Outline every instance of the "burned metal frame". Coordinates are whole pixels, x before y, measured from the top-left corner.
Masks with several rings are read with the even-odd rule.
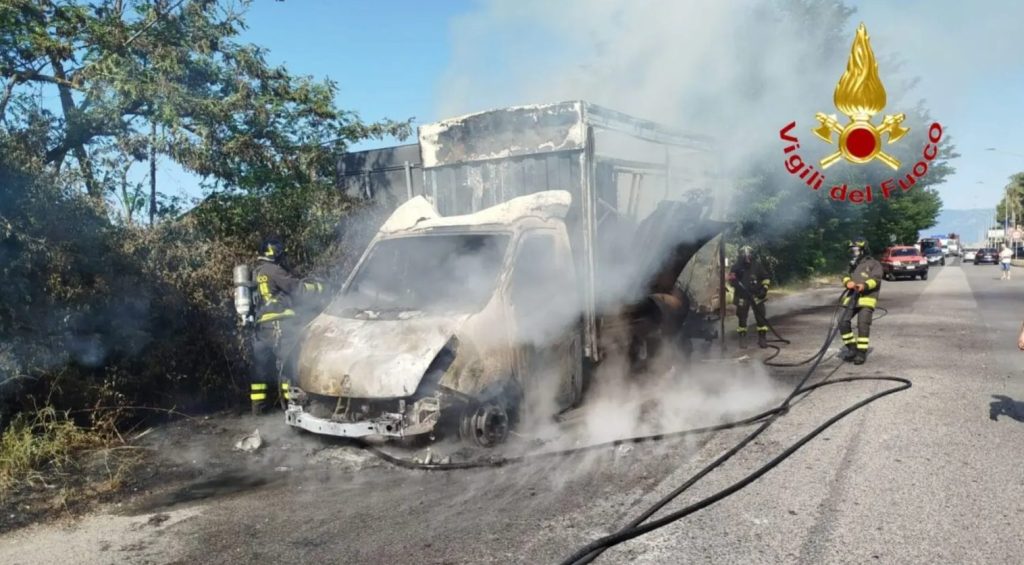
[[[361,197],[392,203],[418,195],[426,195],[443,214],[469,213],[525,193],[553,189],[569,189],[578,204],[577,228],[570,236],[579,240],[581,256],[577,258],[577,271],[584,283],[582,298],[586,301],[582,331],[585,356],[597,362],[600,356],[595,273],[597,269],[594,235],[610,213],[627,214],[634,220],[649,178],[662,177],[667,194],[673,184],[673,165],[687,165],[673,159],[674,151],[708,155],[715,149],[712,138],[688,134],[653,121],[642,119],[581,100],[548,104],[512,107],[480,112],[420,126],[418,133],[418,154],[413,155],[414,144],[350,154],[339,163],[339,184],[354,184]],[[629,206],[624,208],[617,192],[603,194],[597,189],[608,172],[633,174]],[[599,146],[606,131],[610,142],[629,140],[651,146],[633,154],[621,154],[617,147],[604,151]],[[661,147],[660,159],[649,159],[652,147]],[[378,194],[382,189],[390,195]]]

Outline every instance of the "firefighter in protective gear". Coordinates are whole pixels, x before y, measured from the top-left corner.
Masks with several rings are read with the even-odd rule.
[[[850,292],[843,298],[843,305],[848,307],[840,321],[839,330],[846,348],[842,358],[857,365],[864,364],[869,346],[870,328],[874,311],[876,307],[883,274],[882,265],[870,255],[867,248],[867,241],[863,238],[858,238],[849,242],[850,260],[849,273],[842,279],[844,287]],[[857,333],[853,332],[852,323],[853,316],[857,318]]]
[[[262,243],[253,276],[256,286],[256,326],[253,336],[253,370],[250,376],[250,399],[253,415],[259,415],[270,403],[273,386],[278,388],[281,399],[290,400],[291,372],[284,365],[297,337],[295,304],[303,295],[323,293],[323,285],[318,282],[305,282],[293,276],[282,264],[285,256],[284,242],[279,236],[268,236]]]
[[[739,254],[728,276],[728,280],[734,291],[733,303],[736,307],[736,312],[738,320],[737,331],[741,347],[746,347],[748,313],[752,308],[757,325],[758,346],[762,348],[767,347],[767,333],[769,329],[765,305],[768,289],[771,282],[767,271],[757,258],[750,246],[744,246],[739,249]]]

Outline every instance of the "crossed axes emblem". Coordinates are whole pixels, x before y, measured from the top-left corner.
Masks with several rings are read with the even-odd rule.
[[[881,134],[886,134],[888,144],[894,143],[910,131],[901,125],[905,118],[903,113],[886,116],[879,127],[874,126],[867,117],[854,119],[845,126],[841,125],[835,115],[827,115],[818,112],[815,116],[820,125],[812,131],[820,138],[830,144],[834,143],[832,133],[839,134],[839,150],[821,159],[820,166],[824,169],[832,165],[843,157],[855,163],[866,163],[876,158],[895,170],[899,168],[901,161],[881,150]],[[872,142],[870,152],[864,152],[865,147],[863,138],[858,145],[858,150],[864,154],[852,154],[848,144],[849,137],[857,131],[861,137],[865,134],[871,135]]]

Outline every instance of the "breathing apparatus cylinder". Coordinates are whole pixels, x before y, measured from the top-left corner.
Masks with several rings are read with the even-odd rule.
[[[240,318],[243,325],[249,324],[254,322],[252,295],[253,282],[251,276],[251,271],[249,266],[245,264],[235,265],[233,270],[234,296],[234,303],[236,311]]]

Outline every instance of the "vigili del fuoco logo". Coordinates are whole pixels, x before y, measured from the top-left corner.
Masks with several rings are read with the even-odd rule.
[[[885,108],[886,93],[878,73],[878,68],[865,25],[861,23],[856,32],[847,66],[834,91],[834,103],[837,110],[848,117],[849,121],[844,124],[835,115],[815,114],[819,125],[811,130],[819,138],[830,145],[837,144],[836,150],[819,161],[822,172],[842,159],[850,163],[860,165],[878,161],[899,172],[901,165],[899,160],[883,149],[883,136],[888,145],[896,143],[911,130],[902,125],[906,114],[885,115],[877,127],[871,119]],[[921,159],[915,163],[909,172],[883,181],[877,189],[871,186],[850,188],[844,183],[833,185],[828,193],[833,200],[848,200],[855,204],[872,202],[876,197],[888,198],[898,190],[907,192],[918,180],[926,175],[930,164],[938,155],[938,144],[943,134],[941,125],[936,122],[929,126],[927,143],[921,153]],[[817,191],[827,182],[824,174],[805,162],[797,152],[800,147],[799,140],[793,133],[796,128],[795,120],[780,130],[780,138],[788,144],[784,149],[786,170]]]

